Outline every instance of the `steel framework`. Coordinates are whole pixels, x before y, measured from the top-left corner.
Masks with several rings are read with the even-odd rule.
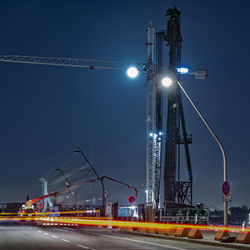
[[[130,63],[126,63],[106,60],[94,60],[88,59],[68,58],[46,57],[29,56],[17,55],[0,55],[0,62],[18,63],[25,64],[30,64],[47,65],[54,66],[75,67],[79,68],[100,69],[122,70],[125,69],[128,65],[129,67]],[[135,65],[140,69],[138,70],[142,70],[144,65],[143,63],[135,63]]]
[[[166,207],[176,206],[178,204],[184,204],[185,202],[189,205],[192,205],[192,173],[190,157],[188,144],[191,142],[187,135],[182,100],[180,89],[176,83],[168,92],[168,100],[166,144],[165,152],[164,175],[164,201]],[[182,37],[180,27],[180,17],[181,11],[175,8],[167,10],[166,15],[168,18],[166,36],[162,37],[169,47],[169,69],[174,72],[176,72],[176,68],[181,64],[181,49]],[[177,163],[178,165],[178,172],[180,171],[179,164],[180,166],[180,144],[184,144],[189,181],[185,182],[180,181],[179,172],[178,175],[178,180],[176,180],[176,175]],[[176,74],[177,79],[180,77]],[[182,130],[183,140],[181,135]]]

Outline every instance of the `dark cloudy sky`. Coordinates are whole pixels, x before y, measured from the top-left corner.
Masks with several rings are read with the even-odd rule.
[[[223,143],[228,157],[228,176],[232,187],[233,205],[250,205],[250,166],[249,143],[250,139],[249,92],[250,21],[249,16],[250,2],[246,0],[237,1],[151,0],[136,0],[76,1],[0,1],[0,55],[14,54],[40,56],[67,57],[142,62],[146,61],[147,51],[145,44],[147,25],[151,19],[157,31],[166,28],[165,10],[176,5],[182,12],[182,31],[183,39],[182,62],[189,65],[193,69],[204,67],[209,70],[209,81],[196,80],[189,76],[182,79],[182,83],[207,119]],[[28,193],[32,196],[40,195],[40,188],[38,178],[44,176],[52,178],[56,167],[63,166],[72,156],[76,145],[80,145],[100,174],[120,179],[140,188],[140,201],[143,201],[143,183],[145,187],[145,75],[133,81],[127,78],[125,72],[102,70],[91,71],[83,69],[0,63],[0,170],[0,202],[23,201]],[[221,154],[217,145],[188,102],[183,97],[188,133],[192,133],[191,157],[194,175],[194,202],[202,201],[209,206],[222,207],[222,196],[223,168]],[[109,200],[118,200],[125,205],[127,196],[133,192],[114,185],[108,185]],[[72,171],[73,165],[64,168]],[[182,177],[186,178],[186,173],[184,168]]]

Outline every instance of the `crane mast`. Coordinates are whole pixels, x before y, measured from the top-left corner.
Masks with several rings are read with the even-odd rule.
[[[156,86],[155,71],[153,62],[154,40],[154,28],[151,20],[147,30],[147,40],[148,56],[146,70],[147,68],[147,77],[145,87],[146,85],[146,203],[151,204],[155,206],[156,194],[156,169],[157,161],[156,163],[157,158],[156,149],[157,145],[156,138],[157,129],[156,128],[156,103],[155,105],[156,97]]]
[[[162,113],[161,115],[162,96],[161,89],[158,83],[157,75],[160,71],[162,66],[159,62],[159,56],[157,51],[156,59],[156,63],[153,62],[153,57],[154,43],[155,31],[151,21],[147,31],[147,39],[148,55],[147,70],[146,93],[146,134],[147,138],[146,151],[146,203],[153,205],[153,209],[158,209],[160,204],[160,190],[161,168],[162,134]],[[158,47],[158,32],[156,35],[156,42]]]

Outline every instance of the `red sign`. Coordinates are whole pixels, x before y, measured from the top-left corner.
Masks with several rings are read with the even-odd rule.
[[[37,208],[41,209],[43,206],[44,205],[40,202],[37,203]]]
[[[129,196],[128,201],[130,204],[134,204],[136,201],[136,197],[134,196]]]
[[[222,189],[224,195],[227,196],[230,192],[230,186],[229,182],[225,181],[223,184]]]

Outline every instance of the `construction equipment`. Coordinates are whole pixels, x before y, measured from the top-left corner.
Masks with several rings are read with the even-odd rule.
[[[166,42],[169,47],[169,64],[168,69],[174,72],[181,62],[181,46],[182,38],[180,28],[180,11],[175,8],[167,10],[166,15],[169,19],[167,23],[167,29],[156,33],[156,62],[154,66],[153,61],[154,29],[151,22],[147,30],[148,34],[147,47],[148,45],[148,61],[146,67],[147,80],[146,84],[147,92],[147,115],[146,119],[147,125],[147,174],[146,197],[146,202],[152,204],[154,209],[158,210],[160,207],[160,196],[161,165],[164,160],[164,202],[167,207],[186,206],[185,203],[192,206],[192,171],[188,145],[192,142],[191,136],[187,135],[180,89],[176,86],[168,92],[168,99],[167,122],[165,133],[166,137],[166,142],[164,159],[162,153],[163,133],[162,129],[165,125],[163,119],[164,116],[163,97],[162,89],[159,81],[160,77],[167,69],[164,63],[164,43]],[[183,143],[186,157],[189,181],[180,181],[180,145]],[[194,73],[204,78],[208,72],[204,70],[199,73]],[[178,172],[178,178],[176,181],[176,172]],[[176,74],[177,79],[180,77]]]
[[[146,75],[147,73],[146,86],[146,202],[148,205],[151,204],[156,207],[155,203],[159,196],[158,190],[158,186],[159,186],[157,182],[160,180],[159,175],[158,169],[160,162],[159,156],[160,156],[158,148],[159,144],[157,141],[158,134],[156,126],[156,89],[155,66],[153,62],[154,40],[154,28],[151,20],[149,26],[147,29],[147,38],[148,58],[146,66]]]
[[[50,197],[54,197],[60,195],[70,192],[70,188],[74,186],[77,186],[88,183],[94,183],[101,180],[103,182],[104,179],[108,179],[109,180],[125,186],[135,191],[135,197],[137,197],[137,195],[138,191],[136,187],[133,186],[115,179],[107,176],[103,176],[101,177],[100,177],[88,180],[81,182],[75,183],[68,185],[66,189],[65,189],[47,194],[40,197],[35,198],[31,200],[28,200],[25,205],[26,207],[26,209],[34,209],[34,203],[38,202],[38,201],[46,199]]]
[[[46,65],[53,66],[74,67],[78,68],[99,69],[119,70],[123,70],[129,66],[131,65],[131,63],[127,63],[105,60],[93,60],[89,59],[69,58],[45,57],[29,56],[17,55],[0,55],[0,62],[18,63],[25,64],[29,64]],[[139,70],[143,71],[144,64],[142,63],[133,63],[138,69]]]
[[[177,85],[168,92],[168,103],[167,126],[166,130],[167,132],[165,154],[164,177],[164,199],[166,207],[174,207],[186,204],[192,206],[192,179],[193,181],[191,163],[189,151],[189,145],[192,141],[191,137],[188,137],[186,129],[182,99],[180,89]],[[180,27],[180,17],[181,11],[177,10],[175,6],[175,8],[167,10],[166,15],[169,18],[167,24],[167,32],[165,37],[164,35],[164,40],[169,47],[169,69],[175,72],[177,67],[180,66],[181,60],[181,47],[182,39]],[[183,144],[186,157],[186,161],[189,181],[180,181],[180,145]],[[176,167],[178,167],[178,178],[176,182]],[[176,74],[176,78],[180,77]]]

